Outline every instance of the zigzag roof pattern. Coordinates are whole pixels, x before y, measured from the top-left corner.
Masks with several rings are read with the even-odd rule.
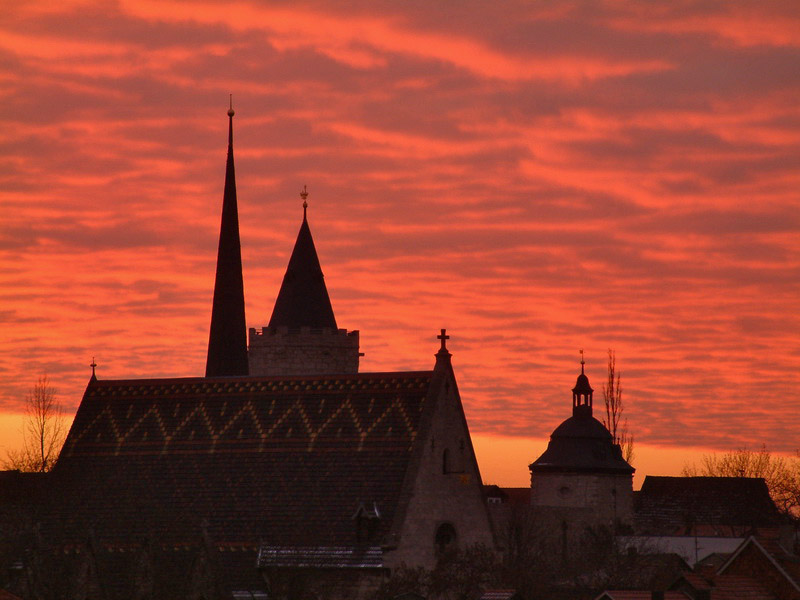
[[[338,449],[349,451],[388,446],[408,449],[415,438],[417,421],[430,380],[431,372],[356,374],[348,376],[235,378],[110,381],[95,381],[89,385],[62,454],[62,462],[73,456],[151,452],[161,454],[195,448],[200,444],[205,454],[225,450],[258,451],[280,448],[311,452],[320,444],[327,450]]]
[[[175,544],[194,541],[203,529],[216,544],[232,544],[256,550],[260,542],[291,546],[357,546],[360,542],[353,516],[359,505],[377,505],[382,517],[377,539],[387,534],[394,519],[413,448],[431,392],[433,371],[394,373],[367,373],[338,376],[256,377],[90,381],[53,475],[54,495],[53,517],[61,534],[79,539],[89,530],[104,546],[136,545],[156,532],[161,541]]]

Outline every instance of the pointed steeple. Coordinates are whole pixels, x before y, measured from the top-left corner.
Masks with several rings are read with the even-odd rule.
[[[248,365],[243,282],[233,150],[233,128],[232,121],[234,113],[232,105],[228,112],[229,124],[228,149],[222,214],[212,312],[206,370],[206,377],[248,375]]]
[[[270,328],[283,327],[296,328],[305,327],[338,329],[318,257],[307,220],[307,193],[305,186],[301,196],[304,201],[304,211],[303,220],[297,238],[268,326]]]

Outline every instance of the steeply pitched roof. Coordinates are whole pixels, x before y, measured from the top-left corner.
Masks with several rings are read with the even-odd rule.
[[[268,327],[281,327],[298,328],[303,327],[336,329],[337,325],[325,283],[322,271],[304,209],[304,217],[297,238],[269,323]]]
[[[215,543],[255,550],[260,542],[285,546],[352,546],[358,543],[353,515],[360,504],[377,505],[382,517],[375,537],[385,535],[391,525],[432,378],[432,372],[358,374],[343,376],[92,381],[87,389],[52,478],[59,501],[55,511],[63,529],[79,535],[90,526],[99,543],[123,545],[139,543],[155,530],[162,542],[194,540],[203,527]]]
[[[222,213],[208,350],[206,369],[206,377],[248,375],[248,367],[244,294],[234,163],[232,123],[233,113],[232,108],[229,112],[229,137]]]
[[[745,574],[752,571],[757,570],[763,573],[765,568],[772,572],[771,583],[779,588],[790,589],[793,596],[800,596],[800,559],[786,551],[776,540],[768,539],[759,540],[754,536],[749,536],[717,571],[718,576],[732,577],[737,574]],[[745,557],[748,551],[751,555],[750,560]],[[755,558],[760,567],[755,566],[753,558]]]
[[[740,576],[726,575],[724,576],[718,576],[713,579],[713,585],[712,598],[715,600],[778,600],[778,597],[771,593],[764,584],[755,577],[747,576]]]
[[[708,527],[716,528],[718,534],[732,534],[756,527],[774,527],[780,523],[780,516],[770,497],[764,480],[759,478],[721,477],[671,477],[647,476],[640,491],[635,497],[635,517],[637,529],[643,533],[673,535],[691,535],[697,532],[697,527],[703,527],[703,533],[709,534]]]

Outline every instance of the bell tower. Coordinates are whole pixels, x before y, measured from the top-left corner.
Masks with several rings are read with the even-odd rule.
[[[359,332],[338,328],[308,222],[308,192],[305,185],[300,195],[303,201],[303,219],[268,326],[260,329],[250,328],[249,333],[249,367],[251,375],[282,375],[349,374],[358,372],[359,356]]]
[[[572,415],[553,431],[546,451],[529,466],[531,473],[531,502],[544,517],[552,521],[552,530],[562,532],[565,540],[576,543],[580,534],[588,528],[601,526],[616,532],[619,524],[630,523],[633,512],[632,478],[635,469],[624,460],[621,449],[605,426],[592,415],[593,390],[585,371],[585,363],[581,350],[581,371],[572,390]]]

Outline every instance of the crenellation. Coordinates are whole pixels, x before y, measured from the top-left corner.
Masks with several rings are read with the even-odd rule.
[[[273,375],[357,373],[359,364],[359,330],[349,331],[342,329],[305,327],[293,328],[281,326],[277,327],[249,328],[249,366],[251,375]]]

